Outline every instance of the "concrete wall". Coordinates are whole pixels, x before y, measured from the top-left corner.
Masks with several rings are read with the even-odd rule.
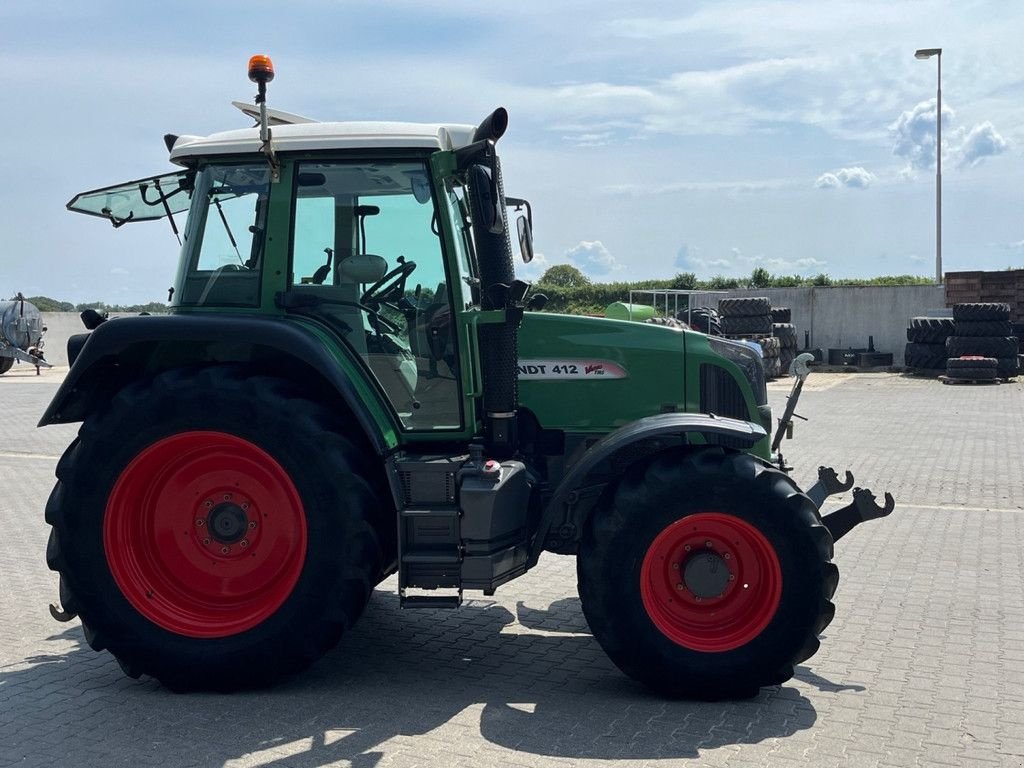
[[[895,365],[903,365],[907,329],[911,316],[949,316],[952,311],[944,307],[944,286],[914,285],[915,286],[820,287],[737,290],[715,296],[707,296],[709,306],[717,306],[716,300],[728,296],[768,296],[773,306],[789,306],[792,311],[792,320],[797,329],[799,346],[803,349],[805,332],[810,332],[810,348],[867,348],[869,336],[873,336],[876,352],[893,352]]]

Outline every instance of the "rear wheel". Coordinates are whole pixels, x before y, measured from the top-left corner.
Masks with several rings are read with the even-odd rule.
[[[630,468],[611,498],[588,522],[578,557],[579,588],[583,609],[596,639],[622,671],[665,695],[704,699],[739,698],[755,695],[760,687],[784,682],[792,676],[794,665],[814,655],[819,645],[817,637],[835,614],[831,599],[838,582],[838,571],[831,562],[832,539],[820,521],[812,502],[782,473],[751,456],[716,448],[687,452],[669,452],[642,466]]]
[[[46,509],[53,529],[47,555],[50,567],[60,572],[64,609],[79,613],[89,642],[95,650],[109,649],[129,675],[149,674],[175,689],[228,689],[260,686],[307,666],[333,645],[360,614],[380,573],[382,554],[371,520],[379,504],[357,448],[341,436],[336,415],[273,378],[247,377],[239,370],[218,368],[198,373],[172,372],[122,390],[106,411],[88,421],[57,467],[58,481]]]
[[[0,375],[7,373],[12,367],[14,363],[14,359],[6,357],[0,357]]]

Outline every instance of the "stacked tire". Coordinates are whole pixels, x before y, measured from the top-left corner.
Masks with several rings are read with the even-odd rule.
[[[780,342],[780,359],[781,375],[788,375],[792,363],[796,356],[798,347],[796,330],[791,317],[791,309],[787,307],[773,307],[771,311],[772,319],[772,333]]]
[[[947,362],[946,377],[953,380],[964,381],[997,381],[998,363],[997,359],[980,356],[964,356],[956,358],[949,358]]]
[[[718,310],[722,334],[726,336],[766,336],[772,334],[772,320],[770,300],[766,297],[737,297],[720,299]]]
[[[954,322],[953,318],[913,317],[907,330],[907,344],[905,348],[905,366],[915,373],[935,376],[945,372],[947,356],[946,340],[954,334]]]
[[[709,307],[699,307],[691,311],[683,310],[677,314],[676,319],[689,325],[690,329],[712,336],[722,336],[721,322],[718,311]]]
[[[684,322],[670,317],[655,317],[645,320],[646,323],[679,329],[683,329],[687,327]]]
[[[763,364],[765,369],[765,374],[767,378],[777,378],[782,375],[782,366],[780,356],[781,350],[780,339],[773,337],[765,337],[758,339],[758,343],[761,347],[762,351]]]
[[[1010,322],[1010,305],[1003,303],[971,303],[953,305],[954,334],[946,339],[947,367],[947,376],[951,376],[950,371],[967,369],[976,372],[991,367],[986,363],[982,368],[958,363],[952,366],[953,360],[960,358],[992,358],[996,360],[994,378],[1012,378],[1020,373],[1018,337],[1013,335],[1013,326]],[[959,375],[954,378],[966,379],[971,377]]]

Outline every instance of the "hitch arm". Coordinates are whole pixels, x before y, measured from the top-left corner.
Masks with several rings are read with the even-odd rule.
[[[836,472],[832,467],[818,466],[818,481],[805,493],[819,509],[827,497],[851,490],[854,484],[854,478],[850,470],[845,471],[845,481],[840,481]]]
[[[878,505],[874,495],[870,490],[862,488],[854,488],[852,503],[826,516],[821,521],[832,535],[833,541],[837,541],[859,524],[871,520],[887,516],[895,509],[895,502],[890,493],[886,492],[884,496],[885,500],[884,507]]]
[[[791,369],[796,378],[790,394],[787,398],[787,403],[783,414],[778,423],[778,428],[770,448],[773,453],[778,451],[784,435],[791,430],[792,419],[805,381],[810,372],[808,363],[814,359],[810,353],[802,353],[794,359]]]

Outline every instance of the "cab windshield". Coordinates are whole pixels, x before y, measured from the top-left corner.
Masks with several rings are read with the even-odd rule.
[[[181,271],[177,283],[181,288],[181,294],[174,297],[174,305],[257,306],[259,302],[267,207],[270,190],[270,171],[266,162],[261,163],[203,167],[197,175],[183,250],[185,258],[181,259]]]

